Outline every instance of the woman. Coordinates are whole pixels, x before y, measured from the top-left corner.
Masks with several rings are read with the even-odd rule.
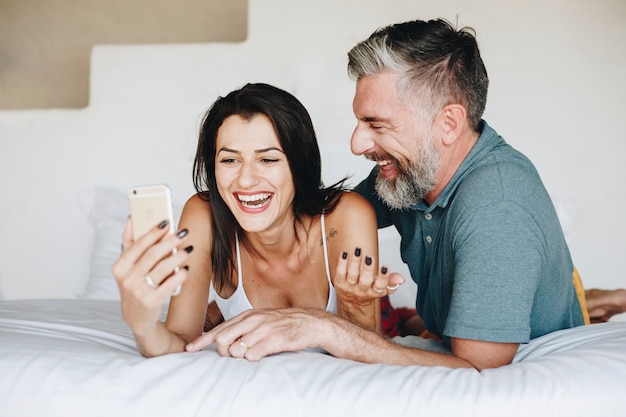
[[[380,326],[379,298],[393,291],[386,288],[386,267],[378,271],[376,218],[371,206],[361,196],[342,190],[342,182],[327,188],[322,186],[320,155],[313,127],[307,111],[297,99],[283,90],[264,84],[249,84],[216,101],[205,117],[201,130],[194,168],[194,184],[198,193],[187,201],[182,214],[177,235],[167,235],[165,221],[134,243],[128,223],[122,240],[125,250],[112,268],[121,292],[123,317],[132,329],[140,352],[148,357],[184,351],[185,345],[201,335],[205,322],[208,295],[213,292],[221,313],[227,320],[250,308],[271,308],[302,307],[330,311],[372,329]],[[166,322],[160,322],[162,304],[183,281],[182,292],[171,300]],[[238,340],[230,349],[247,349],[245,342]],[[174,247],[180,249],[171,256]]]

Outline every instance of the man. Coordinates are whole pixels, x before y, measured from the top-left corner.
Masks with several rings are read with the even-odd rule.
[[[353,107],[358,122],[351,140],[352,152],[377,162],[377,167],[355,190],[367,197],[376,209],[379,227],[394,225],[402,237],[401,254],[418,286],[417,311],[428,331],[442,339],[450,354],[401,346],[381,336],[322,312],[299,309],[248,312],[218,327],[187,347],[191,352],[216,341],[219,353],[254,360],[281,351],[319,347],[338,357],[366,362],[411,365],[488,368],[510,364],[520,344],[547,333],[584,324],[583,313],[574,287],[572,261],[552,203],[533,165],[521,154],[513,149],[482,119],[489,81],[471,29],[457,30],[443,20],[407,22],[383,28],[350,50],[348,72],[357,81]],[[354,285],[371,286],[382,296],[392,291],[399,278],[381,273],[375,278],[362,271]]]

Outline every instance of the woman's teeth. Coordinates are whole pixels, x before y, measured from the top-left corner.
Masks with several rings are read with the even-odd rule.
[[[237,197],[243,206],[251,208],[258,208],[263,206],[267,204],[270,200],[272,194],[268,193],[258,193],[260,194],[248,195],[244,195],[238,194]]]

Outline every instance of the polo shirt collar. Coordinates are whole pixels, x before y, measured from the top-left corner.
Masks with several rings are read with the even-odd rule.
[[[450,199],[470,168],[475,165],[475,161],[480,160],[487,153],[491,151],[494,147],[503,142],[503,139],[497,134],[495,130],[490,127],[485,120],[481,120],[481,133],[477,141],[463,161],[448,184],[440,194],[432,205],[428,206],[424,200],[422,200],[411,207],[411,209],[418,210],[425,212],[431,212],[437,207],[445,208],[448,204]]]

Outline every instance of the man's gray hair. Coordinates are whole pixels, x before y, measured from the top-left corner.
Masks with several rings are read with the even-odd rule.
[[[440,19],[428,21],[414,21],[387,26],[374,32],[369,38],[356,45],[348,54],[348,74],[354,80],[386,72],[398,73],[397,95],[400,100],[413,105],[418,110],[431,119],[447,104],[462,104],[467,111],[470,125],[477,132],[485,108],[488,88],[488,76],[479,52],[473,29],[466,27],[457,30],[447,21]]]

